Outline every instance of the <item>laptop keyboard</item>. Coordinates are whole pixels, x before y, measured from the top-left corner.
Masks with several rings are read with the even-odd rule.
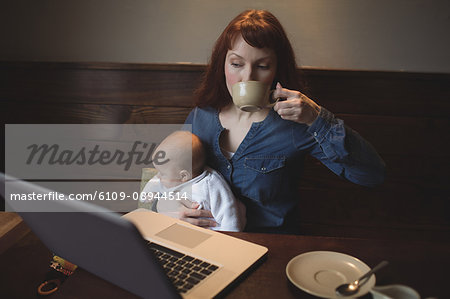
[[[177,289],[179,293],[186,293],[201,281],[218,269],[219,267],[204,261],[154,243],[148,242],[149,247],[160,262],[169,278]]]

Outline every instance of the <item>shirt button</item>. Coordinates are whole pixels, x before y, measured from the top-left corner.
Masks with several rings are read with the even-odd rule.
[[[264,167],[262,167],[261,170],[264,171],[267,169]]]
[[[231,167],[231,165],[229,165],[228,164],[227,169],[230,169]]]
[[[315,132],[313,133],[314,137],[317,137],[318,133],[317,135],[317,132]]]

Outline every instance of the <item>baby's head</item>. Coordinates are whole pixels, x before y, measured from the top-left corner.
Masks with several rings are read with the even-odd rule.
[[[155,164],[155,168],[158,170],[161,183],[167,188],[175,187],[199,175],[203,172],[205,164],[205,154],[204,149],[200,140],[197,136],[187,131],[176,131],[163,140],[155,151],[155,153],[161,152],[161,151],[165,153],[165,160],[169,160],[167,162],[159,165]]]

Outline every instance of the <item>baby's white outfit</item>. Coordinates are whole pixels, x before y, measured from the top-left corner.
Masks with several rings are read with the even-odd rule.
[[[214,230],[227,231],[242,231],[246,223],[246,210],[244,204],[236,199],[227,183],[221,174],[209,167],[205,167],[203,173],[187,182],[171,188],[167,188],[162,185],[159,178],[155,176],[146,184],[142,192],[146,194],[152,193],[152,198],[159,198],[156,204],[156,208],[157,212],[176,218],[181,209],[191,208],[192,202],[196,202],[200,205],[198,209],[210,210],[214,218],[217,223],[217,227],[210,227]]]

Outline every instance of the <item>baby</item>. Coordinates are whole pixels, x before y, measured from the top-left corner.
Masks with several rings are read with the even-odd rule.
[[[205,153],[200,139],[195,135],[187,131],[176,131],[164,139],[154,153],[162,152],[166,155],[161,164],[154,164],[159,173],[151,179],[142,190],[143,194],[148,194],[147,199],[152,201],[152,210],[176,218],[181,209],[190,208],[193,202],[199,203],[198,209],[210,210],[218,226],[210,229],[225,231],[242,231],[246,225],[245,206],[235,198],[225,179],[216,171],[205,165]]]

